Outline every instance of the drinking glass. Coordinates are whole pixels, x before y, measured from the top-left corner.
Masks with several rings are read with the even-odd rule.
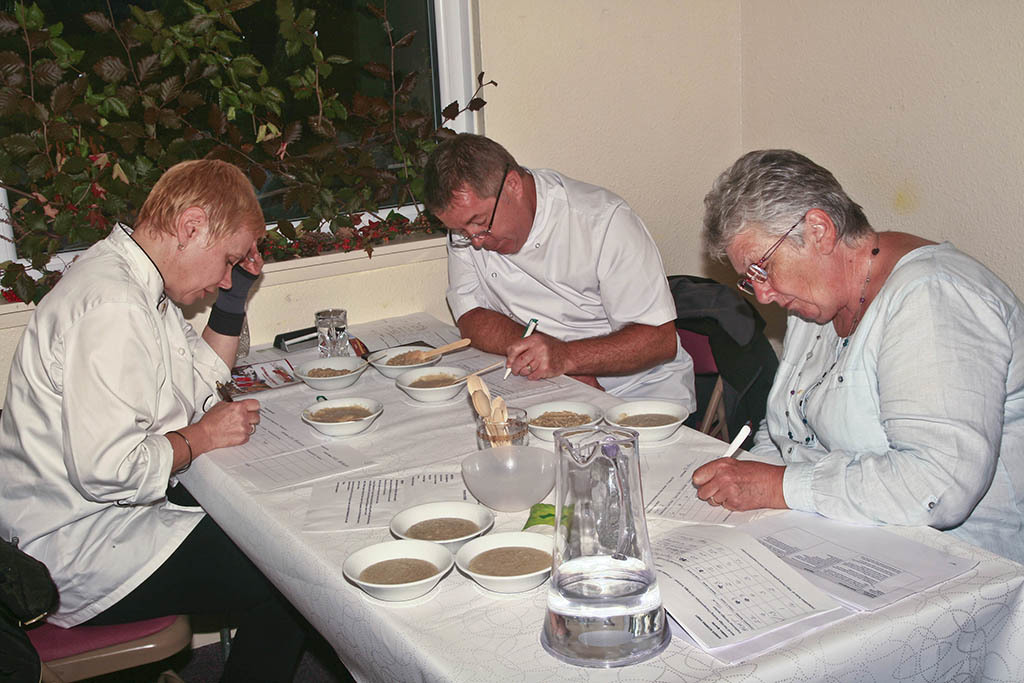
[[[525,409],[507,407],[508,419],[505,421],[496,421],[476,414],[476,437],[478,449],[506,446],[523,446],[529,444],[529,436],[527,415]]]
[[[333,308],[319,311],[315,313],[315,323],[317,328],[319,353],[320,357],[348,356],[352,354],[347,331],[347,313],[346,309]]]

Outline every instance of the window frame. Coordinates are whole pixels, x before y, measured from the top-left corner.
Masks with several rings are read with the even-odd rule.
[[[478,67],[476,0],[433,0],[432,6],[435,29],[432,37],[436,59],[434,66],[436,76],[440,110],[449,102],[457,101],[465,105],[475,92]],[[18,257],[11,224],[5,220],[0,220],[0,262],[13,261],[28,266],[28,260]],[[482,131],[482,112],[466,111],[448,125],[455,133]],[[61,251],[47,264],[50,270],[63,269],[86,249]],[[7,216],[10,205],[7,191],[0,187],[0,216]],[[409,205],[396,208],[398,212],[411,219],[423,208]],[[364,214],[359,226],[370,219],[369,214]],[[433,242],[444,238],[436,237],[425,241]],[[267,224],[268,229],[275,225]]]

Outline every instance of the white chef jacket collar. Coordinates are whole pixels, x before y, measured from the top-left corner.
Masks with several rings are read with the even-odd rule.
[[[125,256],[133,273],[143,286],[148,299],[156,309],[162,312],[166,309],[165,303],[168,297],[165,292],[165,281],[158,267],[148,254],[132,237],[133,230],[122,224],[118,224],[116,229],[111,231],[110,240],[113,247]]]

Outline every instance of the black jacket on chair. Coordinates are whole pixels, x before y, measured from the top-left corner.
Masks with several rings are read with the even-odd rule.
[[[764,333],[765,321],[750,302],[741,296],[736,289],[707,278],[684,275],[676,275],[667,277],[677,311],[676,327],[708,336],[712,354],[723,381],[729,433],[734,434],[748,420],[756,431],[765,415],[767,399],[778,365],[778,360],[774,350]]]

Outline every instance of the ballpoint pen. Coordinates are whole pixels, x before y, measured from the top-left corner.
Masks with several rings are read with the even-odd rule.
[[[521,338],[526,338],[530,336],[533,332],[537,326],[538,320],[534,318],[531,318],[528,323],[524,332]],[[511,372],[511,366],[509,366],[504,373],[503,380],[507,380]]]
[[[217,391],[223,400],[227,402],[234,402],[231,394],[226,385],[222,384],[221,382],[217,382],[216,385]]]

